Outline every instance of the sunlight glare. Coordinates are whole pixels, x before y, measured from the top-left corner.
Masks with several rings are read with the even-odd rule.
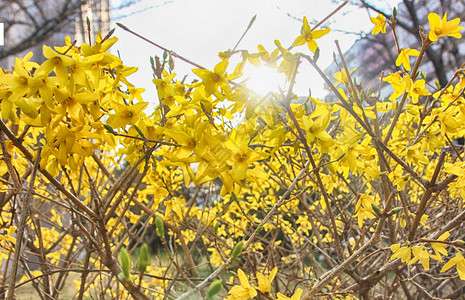
[[[285,81],[285,75],[281,73],[277,73],[275,69],[265,66],[260,66],[258,67],[253,67],[246,72],[245,73],[247,79],[246,83],[248,88],[253,91],[259,95],[264,96],[271,92],[279,92],[279,85],[282,88]]]

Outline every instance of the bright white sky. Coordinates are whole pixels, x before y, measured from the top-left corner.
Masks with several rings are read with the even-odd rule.
[[[312,21],[320,21],[338,6],[329,0],[235,0],[231,1],[217,0],[144,0],[135,6],[118,12],[114,18],[134,31],[159,44],[211,70],[219,61],[218,52],[233,48],[254,15],[257,15],[256,21],[237,49],[245,49],[252,53],[257,52],[257,45],[261,44],[270,52],[275,49],[274,40],[278,39],[284,47],[288,47],[300,33],[303,16],[307,17],[312,28]],[[357,36],[340,32],[336,29],[342,29],[348,32],[370,32],[373,27],[366,10],[358,9],[353,6],[347,5],[319,29],[330,26],[331,32],[317,41],[321,51],[319,65],[323,69],[333,61],[333,52],[337,52],[334,40],[338,40],[343,51],[350,48]],[[153,102],[156,98],[156,90],[152,80],[152,73],[148,57],[156,55],[162,57],[162,51],[117,27],[115,34],[120,40],[113,48],[115,54],[117,49],[125,65],[138,67],[139,71],[129,77],[130,82],[147,90],[143,95],[144,101]],[[313,97],[323,97],[326,93],[323,88],[323,81],[305,61],[301,67],[294,92],[301,96],[307,96],[309,87],[311,88]],[[275,88],[276,84],[271,83],[273,75],[261,76],[257,79],[251,79],[255,83],[249,82],[249,87],[263,91]],[[189,74],[186,83],[197,77],[190,71],[193,67],[179,60],[175,60],[177,77],[180,81],[185,74]],[[386,11],[390,11],[395,0],[378,1]],[[299,46],[296,51],[311,54],[307,46]],[[113,0],[113,6],[117,6],[122,0]],[[227,70],[232,73],[235,64]],[[278,80],[285,77],[278,76]]]

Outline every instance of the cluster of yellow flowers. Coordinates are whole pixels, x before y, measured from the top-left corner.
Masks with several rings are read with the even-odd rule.
[[[318,39],[329,33],[329,29],[313,30],[304,17],[301,33],[287,49],[276,40],[276,49],[269,53],[260,45],[257,53],[237,51],[219,53],[221,60],[211,71],[198,67],[192,71],[201,79],[188,84],[177,79],[167,59],[152,64],[160,104],[150,111],[138,88],[125,79],[137,69],[124,66],[119,58],[107,52],[117,38],[99,35],[94,44],[74,45],[68,37],[64,47],[43,47],[46,61],[40,65],[31,61],[32,54],[16,59],[14,72],[0,70],[1,130],[10,140],[0,142],[15,161],[1,160],[0,176],[29,177],[34,160],[40,159],[39,169],[49,182],[40,181],[36,190],[38,208],[49,200],[54,209],[32,211],[32,219],[45,215],[50,220],[49,228],[27,227],[38,232],[28,246],[43,252],[48,264],[63,267],[63,256],[70,260],[75,251],[98,249],[85,262],[95,270],[107,267],[118,280],[121,294],[139,297],[138,291],[160,298],[172,290],[178,277],[198,276],[196,262],[190,253],[199,247],[211,266],[225,269],[243,256],[245,262],[254,260],[253,268],[235,266],[240,284],[234,285],[234,276],[229,276],[229,299],[246,300],[260,295],[268,299],[307,299],[327,286],[330,294],[345,284],[337,277],[343,270],[338,270],[316,282],[311,279],[347,260],[354,263],[382,234],[389,237],[392,260],[398,259],[410,265],[420,261],[425,271],[430,270],[430,259],[442,263],[449,253],[445,246],[455,248],[456,256],[443,265],[441,273],[456,265],[460,278],[465,280],[465,261],[456,242],[445,242],[450,235],[449,229],[438,237],[428,239],[428,206],[439,210],[448,197],[464,197],[465,175],[463,163],[454,151],[444,152],[442,148],[453,147],[450,141],[465,135],[465,78],[459,73],[447,88],[430,92],[424,79],[416,79],[418,67],[410,68],[410,56],[424,56],[423,50],[401,49],[395,64],[405,69],[382,78],[394,89],[388,100],[383,101],[352,83],[350,70],[339,70],[334,83],[327,79],[340,101],[333,104],[309,97],[305,103],[296,103],[292,91],[260,97],[235,80],[241,77],[245,63],[268,65],[285,74],[288,81],[295,82],[299,64],[305,60],[316,67]],[[169,265],[150,266],[138,275],[139,286],[117,274],[110,258],[124,245],[129,246],[140,226],[146,229],[154,225],[170,261]],[[430,13],[430,30],[425,48],[444,36],[461,37],[458,18],[451,21]],[[105,286],[99,276],[83,277],[89,284],[76,280],[76,289],[88,296]],[[15,227],[11,226],[2,237],[1,258],[12,256]],[[279,275],[278,270],[288,275],[284,282],[288,296],[272,288],[272,283]],[[386,32],[387,21],[380,15],[373,20],[373,34]],[[306,248],[318,252],[325,265],[314,259],[309,265],[302,256]],[[182,249],[186,266],[173,256],[171,240]],[[13,222],[15,210],[5,204],[1,219]],[[242,61],[229,73],[230,56],[242,54]],[[314,56],[290,51],[305,44]],[[251,284],[245,272],[254,269],[257,285]],[[212,297],[221,290],[221,283],[210,286]],[[352,293],[346,291],[337,297],[353,299]],[[187,279],[193,292],[206,286],[197,286]],[[2,180],[4,192],[10,191],[9,182]],[[268,278],[256,269],[270,270]],[[448,196],[438,193],[448,185]],[[391,123],[382,121],[381,115],[392,119]],[[445,184],[433,186],[439,177]],[[67,197],[48,187],[48,182]],[[313,290],[301,289],[314,283]],[[148,281],[143,272],[153,275]],[[434,199],[429,198],[433,192],[438,192]],[[296,272],[295,260],[301,264]],[[340,83],[345,89],[335,90]]]

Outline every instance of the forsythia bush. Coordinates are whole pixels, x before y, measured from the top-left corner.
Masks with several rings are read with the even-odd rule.
[[[417,49],[398,48],[398,71],[379,78],[393,90],[386,98],[364,86],[351,76],[342,56],[342,69],[330,80],[318,66],[318,38],[329,36],[329,29],[311,28],[304,17],[302,30],[290,47],[276,42],[276,49],[266,50],[260,44],[256,53],[236,49],[220,53],[219,63],[210,71],[170,51],[151,60],[158,99],[142,99],[141,90],[127,79],[137,68],[124,66],[119,58],[107,52],[117,39],[110,33],[103,38],[100,34],[94,43],[77,46],[67,37],[65,47],[42,48],[46,61],[40,65],[32,61],[32,53],[16,59],[14,71],[0,70],[0,93],[1,105],[0,138],[1,276],[0,297],[11,299],[25,286],[32,286],[40,299],[58,299],[67,285],[75,285],[75,299],[204,299],[345,299],[459,297],[465,280],[464,229],[465,168],[463,146],[454,142],[465,135],[465,79],[462,68],[453,74],[447,87],[430,87],[419,68],[426,49],[445,36],[460,38],[459,18],[450,21],[431,12],[429,32],[421,31],[423,42]],[[239,82],[244,66],[248,64],[266,65],[286,74],[286,90],[260,97]],[[332,103],[310,97],[302,104],[293,92],[300,64],[309,64],[322,76],[338,100]],[[173,73],[174,59],[192,63],[198,80],[186,83]],[[374,34],[386,32],[386,25],[395,26],[395,13],[393,19],[373,18]],[[238,55],[243,59],[235,67],[229,63]],[[148,108],[155,100],[156,108]]]

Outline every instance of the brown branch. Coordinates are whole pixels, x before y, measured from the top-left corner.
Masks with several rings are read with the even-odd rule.
[[[96,214],[68,190],[59,182],[47,171],[39,168],[40,172],[46,177],[55,188],[61,192],[78,208],[84,212],[92,218],[96,218]],[[34,162],[34,157],[22,144],[14,135],[1,119],[0,121],[0,130],[3,131],[13,144],[17,148],[21,151],[28,161]]]
[[[14,252],[12,267],[10,274],[10,279],[7,300],[14,300],[15,283],[16,284],[17,269],[19,264],[19,259],[21,254],[22,240],[24,235],[24,231],[26,226],[27,220],[30,214],[30,203],[33,196],[33,192],[37,170],[39,166],[41,150],[43,148],[39,148],[36,159],[34,163],[27,193],[24,198],[23,204],[21,210],[20,222],[17,231],[16,238],[16,242]]]
[[[120,23],[116,23],[119,27],[128,32],[155,46],[160,49],[167,52],[168,53],[172,56],[177,58],[200,69],[207,69],[202,66],[174,52],[152,41],[133,31],[124,25]]]

